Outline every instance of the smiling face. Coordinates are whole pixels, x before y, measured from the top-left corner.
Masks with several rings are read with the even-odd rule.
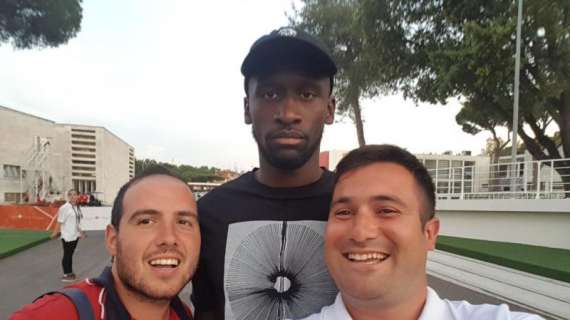
[[[325,237],[325,255],[328,268],[342,294],[347,307],[351,304],[382,303],[392,304],[405,301],[410,292],[417,292],[426,288],[426,273],[425,268],[428,249],[433,251],[439,227],[438,218],[431,218],[422,229],[420,215],[425,198],[411,173],[404,166],[387,162],[376,162],[345,173],[336,184]]]
[[[146,300],[169,300],[178,294],[191,278],[196,268],[200,249],[200,232],[197,220],[196,203],[187,185],[177,179],[164,175],[152,175],[137,182],[128,189],[123,200],[123,211],[118,230],[109,224],[106,233],[106,242],[108,250],[115,259],[113,266],[113,273],[116,280],[117,290]]]
[[[335,100],[330,94],[330,77],[313,78],[297,72],[284,71],[261,77],[252,77],[249,81],[248,97],[245,98],[245,122],[252,125],[253,134],[258,146],[261,158],[275,168],[291,170],[302,166],[317,153],[325,124],[331,124],[334,119]]]

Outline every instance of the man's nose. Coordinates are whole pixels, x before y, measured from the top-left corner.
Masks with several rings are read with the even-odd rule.
[[[352,228],[350,233],[351,239],[357,242],[364,242],[368,240],[374,239],[378,237],[378,229],[377,222],[373,213],[366,209],[362,210],[362,208],[356,215],[353,221]]]
[[[299,107],[297,99],[291,95],[287,95],[279,104],[275,116],[275,120],[283,124],[289,125],[296,124],[301,122],[301,116],[299,112]]]
[[[157,241],[159,245],[177,245],[177,233],[176,224],[172,222],[164,222],[161,227],[157,236]]]

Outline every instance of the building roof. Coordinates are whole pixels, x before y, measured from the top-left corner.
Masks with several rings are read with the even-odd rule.
[[[34,118],[49,122],[56,125],[69,126],[81,127],[98,128],[104,130],[112,135],[127,145],[131,148],[134,149],[134,147],[108,129],[102,126],[97,126],[81,124],[63,123],[58,123],[52,120],[47,119],[40,117],[14,109],[10,108],[0,105],[0,109],[4,109],[8,111],[20,114],[25,116],[34,117]]]
[[[27,113],[14,109],[10,108],[0,105],[0,109],[4,109],[8,111],[31,117],[33,117],[37,119],[49,122],[53,124],[54,124],[57,122],[47,119],[37,116]]]
[[[104,130],[127,145],[131,148],[134,149],[134,147],[130,144],[128,143],[110,130],[105,127],[101,126],[87,125],[82,124],[62,123],[57,123],[58,125],[76,127],[84,127],[89,128],[100,129]]]

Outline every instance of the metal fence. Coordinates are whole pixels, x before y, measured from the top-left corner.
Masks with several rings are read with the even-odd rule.
[[[428,170],[435,182],[437,199],[553,199],[570,198],[570,158],[564,159],[518,162],[514,163],[506,162],[482,166],[470,166],[439,168]]]

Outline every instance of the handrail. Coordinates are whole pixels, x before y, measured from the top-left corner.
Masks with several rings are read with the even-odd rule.
[[[498,199],[513,198],[528,199],[532,198],[537,199],[570,198],[570,158],[535,161],[504,162],[488,165],[479,165],[455,167],[445,167],[428,170],[435,183],[437,198],[442,199]],[[511,190],[514,185],[515,190]]]

